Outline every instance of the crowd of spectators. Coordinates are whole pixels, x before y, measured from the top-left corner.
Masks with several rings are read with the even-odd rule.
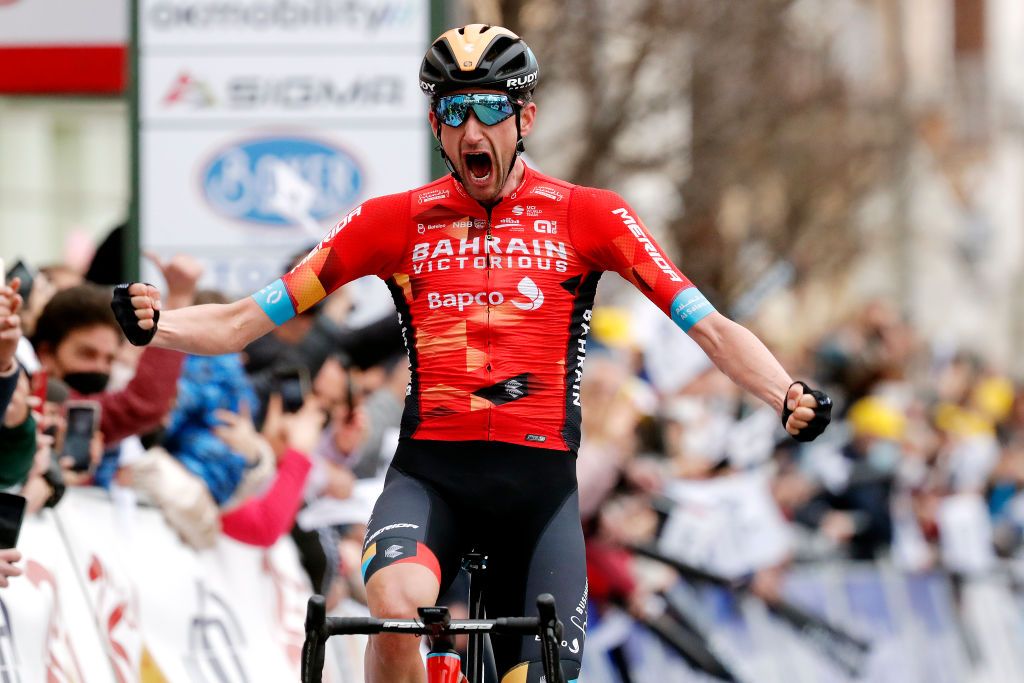
[[[591,600],[643,613],[648,597],[674,578],[662,572],[638,571],[632,549],[643,545],[723,576],[752,576],[755,590],[770,598],[778,593],[780,573],[794,561],[885,559],[911,571],[941,567],[960,573],[983,571],[1021,550],[1024,526],[1024,393],[1008,376],[969,353],[929,345],[885,302],[875,301],[786,361],[789,372],[825,388],[836,399],[835,422],[820,442],[803,445],[787,439],[775,414],[746,396],[709,365],[670,390],[658,382],[632,312],[609,307],[596,309],[584,389],[584,442],[579,454],[580,501],[588,547]],[[132,487],[141,500],[160,507],[169,523],[192,547],[207,548],[221,536],[266,547],[290,535],[316,590],[336,601],[361,598],[359,565],[364,524],[396,443],[409,373],[399,325],[393,312],[360,326],[349,325],[350,295],[344,288],[235,355],[207,358],[125,344],[110,308],[110,289],[62,265],[39,269],[25,298],[14,281],[0,291],[0,486],[25,496],[29,514],[58,503],[66,486]],[[202,271],[196,261],[180,255],[166,262],[155,258],[166,308],[223,300],[223,294],[197,290]],[[66,401],[95,403],[99,418],[85,467],[62,455]],[[0,556],[0,585],[18,572],[16,549]]]
[[[588,353],[589,373],[579,469],[584,520],[587,526],[592,599],[634,609],[677,577],[640,570],[629,548],[647,545],[672,558],[726,579],[750,581],[755,593],[770,601],[780,597],[782,575],[796,562],[881,561],[908,572],[939,570],[961,578],[1014,568],[1024,546],[1024,390],[1009,375],[968,351],[930,344],[884,300],[868,302],[826,334],[785,355],[789,372],[827,390],[836,402],[832,426],[820,440],[805,445],[786,438],[774,413],[755,402],[708,363],[670,393],[658,387],[657,367],[644,360],[642,335],[610,333],[601,347],[600,317],[618,318],[613,327],[629,326],[628,314],[607,309],[594,311],[597,348]]]
[[[357,523],[368,517],[371,493],[354,502],[357,478],[374,479],[386,467],[401,413],[408,375],[399,325],[391,314],[355,330],[345,323],[350,304],[343,291],[232,356],[201,357],[153,347],[137,348],[125,342],[110,306],[110,284],[121,278],[103,269],[91,268],[87,276],[61,264],[29,270],[31,282],[11,278],[0,290],[0,483],[5,491],[25,497],[27,515],[58,504],[67,486],[131,488],[142,503],[156,505],[184,542],[198,549],[211,547],[221,534],[251,545],[268,547],[290,533],[318,590],[337,597],[362,590],[357,581],[362,532]],[[180,255],[168,261],[149,257],[161,276],[165,309],[226,300],[222,294],[197,289],[203,270],[196,260]],[[72,409],[88,409],[85,448],[74,448],[68,424]],[[328,499],[349,506],[338,514],[329,506],[305,526],[295,524],[299,509]],[[17,549],[0,550],[0,585],[20,573]],[[290,378],[301,378],[293,389],[285,386]]]

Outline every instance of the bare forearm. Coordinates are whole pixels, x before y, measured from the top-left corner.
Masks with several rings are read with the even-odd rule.
[[[239,313],[240,303],[230,304],[207,304],[162,311],[158,326],[158,330],[153,343],[159,346],[197,355],[217,355],[239,352],[251,341],[268,331],[272,325],[263,330],[257,321]]]
[[[690,336],[700,345],[717,367],[739,386],[762,400],[781,414],[784,398],[792,379],[774,356],[756,336],[744,327],[717,313],[693,327]]]

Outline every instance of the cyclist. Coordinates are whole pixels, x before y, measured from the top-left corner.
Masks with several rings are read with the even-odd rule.
[[[383,618],[413,618],[419,605],[433,604],[458,571],[460,555],[474,543],[489,555],[487,609],[489,617],[530,613],[537,593],[551,592],[566,627],[562,652],[566,679],[577,679],[586,629],[586,572],[576,490],[575,459],[580,437],[580,384],[595,288],[602,271],[616,270],[674,319],[731,379],[778,410],[787,431],[799,440],[811,440],[825,428],[830,418],[830,399],[791,378],[753,333],[723,317],[664,254],[629,205],[613,192],[578,186],[538,173],[519,158],[538,111],[531,97],[540,72],[534,54],[522,39],[505,28],[475,24],[447,31],[432,44],[422,62],[419,85],[430,101],[429,120],[451,174],[421,188],[368,200],[345,216],[298,266],[251,297],[231,303],[159,312],[159,294],[153,286],[137,283],[116,288],[114,307],[131,341],[214,355],[237,351],[354,278],[374,273],[387,282],[397,307],[411,367],[400,442],[367,530],[362,567],[371,613]],[[381,634],[372,638],[366,654],[367,679],[375,683],[411,683],[425,680],[416,638]],[[503,683],[538,683],[541,673],[539,646],[533,639],[495,639],[493,650]]]

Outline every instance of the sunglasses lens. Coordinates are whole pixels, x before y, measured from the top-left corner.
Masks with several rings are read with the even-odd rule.
[[[468,105],[465,101],[465,97],[460,95],[455,96],[443,97],[439,101],[436,112],[439,119],[446,125],[453,127],[461,126],[467,116],[468,110]]]
[[[514,108],[507,96],[498,94],[467,94],[447,96],[440,98],[435,112],[440,120],[446,125],[453,127],[461,126],[465,121],[471,106],[478,120],[483,124],[489,126],[495,125],[507,119],[514,114]]]
[[[509,118],[514,112],[511,104],[506,97],[502,96],[496,98],[493,96],[487,96],[488,100],[481,102],[479,101],[474,104],[473,110],[477,117],[484,125],[491,126],[501,122]]]

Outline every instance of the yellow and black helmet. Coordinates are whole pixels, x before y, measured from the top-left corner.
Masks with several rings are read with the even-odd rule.
[[[448,30],[435,40],[424,56],[420,71],[420,87],[426,96],[435,98],[460,89],[475,88],[505,91],[520,101],[527,100],[537,84],[539,73],[538,63],[532,51],[520,37],[506,28],[481,24],[472,24]]]

